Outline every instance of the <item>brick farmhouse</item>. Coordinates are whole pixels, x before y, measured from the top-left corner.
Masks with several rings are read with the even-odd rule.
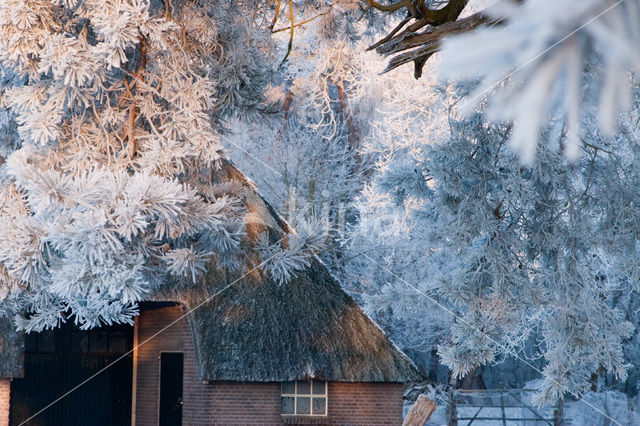
[[[134,325],[113,325],[84,331],[70,324],[62,324],[58,329],[24,335],[15,331],[9,318],[0,319],[0,425],[56,425],[269,425],[292,424],[361,425],[402,425],[403,384],[423,379],[413,364],[344,291],[318,259],[286,284],[279,284],[258,271],[242,278],[212,269],[196,284],[169,281],[142,303]],[[266,229],[274,239],[281,239],[292,230],[259,195],[254,185],[231,164],[225,161],[212,179],[238,182],[246,188],[245,205],[250,216],[246,238],[254,237]]]

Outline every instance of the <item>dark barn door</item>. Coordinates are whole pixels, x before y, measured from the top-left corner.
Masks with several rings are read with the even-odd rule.
[[[26,334],[25,347],[25,377],[11,382],[10,425],[18,425],[108,365],[115,361],[132,348],[133,335],[131,326],[113,326],[84,331],[70,325],[64,325],[57,330]],[[89,425],[96,426],[129,425],[131,419],[132,357],[128,355],[29,421],[27,426],[46,425]]]
[[[159,426],[180,426],[182,422],[183,370],[183,353],[162,352],[160,362],[160,391]]]

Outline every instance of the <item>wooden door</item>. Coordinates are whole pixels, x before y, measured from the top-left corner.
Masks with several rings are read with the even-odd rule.
[[[56,330],[27,334],[25,341],[25,376],[21,379],[13,379],[11,386],[10,413],[10,425],[19,425],[77,386],[81,386],[28,421],[27,425],[83,425],[106,426],[131,424],[132,355],[128,355],[117,361],[132,348],[133,339],[132,326],[119,325],[83,331],[71,325],[64,325]],[[105,370],[88,381],[87,380],[108,366]]]
[[[169,352],[162,352],[160,359],[160,387],[159,410],[159,426],[180,426],[182,423],[182,408],[183,386],[183,353]]]

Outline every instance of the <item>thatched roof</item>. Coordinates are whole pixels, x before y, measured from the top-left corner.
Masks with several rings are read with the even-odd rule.
[[[0,316],[0,377],[9,378],[23,377],[24,373],[23,367],[24,355],[24,333],[16,331],[14,322],[9,316]]]
[[[340,286],[320,261],[315,259],[307,270],[301,272],[286,284],[279,284],[261,273],[256,273],[235,283],[188,316],[193,330],[200,375],[203,380],[257,381],[281,381],[312,377],[336,381],[361,382],[406,382],[418,380],[422,378],[409,358],[393,345],[384,333]],[[247,189],[246,205],[249,211],[262,225],[253,232],[262,232],[265,228],[281,237],[290,228],[259,195],[254,185],[231,164],[225,162],[214,179],[220,181],[233,179],[241,182]],[[225,275],[212,270],[202,281],[199,290],[183,289],[177,298],[187,309],[196,307],[209,297],[236,280],[239,275]]]
[[[188,317],[192,327],[200,377],[205,380],[254,381],[281,381],[315,377],[334,381],[391,382],[406,382],[423,379],[414,364],[401,352],[340,286],[320,261],[315,258],[309,268],[282,286],[260,272],[251,274],[214,297],[207,303],[194,310]],[[219,182],[234,180],[240,182],[246,189],[245,204],[249,213],[248,240],[267,230],[276,241],[291,231],[289,227],[257,192],[255,185],[230,163],[224,161],[221,168],[214,173],[213,180]],[[181,302],[187,310],[194,308],[240,277],[211,269],[196,286],[175,282],[168,282],[165,288],[150,296],[148,300]],[[23,375],[24,335],[16,332],[12,320],[0,317],[0,377],[19,377]]]
[[[194,312],[190,317],[202,379],[211,380],[264,381],[279,381],[316,377],[334,381],[403,382],[418,380],[420,376],[411,361],[397,349],[377,325],[363,313],[360,308],[329,274],[324,266],[316,261],[310,269],[282,286],[270,280],[258,282],[241,281],[228,289]]]

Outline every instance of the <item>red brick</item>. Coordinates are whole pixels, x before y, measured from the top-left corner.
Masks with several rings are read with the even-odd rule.
[[[10,396],[10,387],[11,379],[5,378],[0,378],[0,426],[9,426]]]
[[[328,388],[328,416],[323,418],[288,418],[280,416],[280,382],[268,383],[218,382],[204,384],[198,377],[193,340],[188,321],[185,317],[138,349],[138,360],[136,426],[157,426],[158,404],[158,375],[160,351],[182,351],[184,356],[183,415],[183,425],[280,425],[284,423],[336,425],[400,425],[402,421],[402,403],[403,385],[395,383],[356,383],[330,382]],[[180,306],[143,311],[138,319],[139,342],[143,342],[165,326],[179,318],[184,312]]]

